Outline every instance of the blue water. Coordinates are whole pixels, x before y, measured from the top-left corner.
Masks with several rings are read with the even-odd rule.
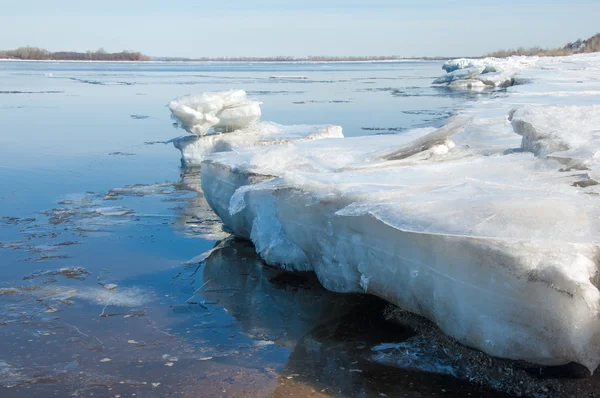
[[[402,339],[411,334],[379,319],[382,302],[359,296],[341,296],[323,290],[312,274],[291,275],[264,265],[248,243],[230,238],[219,242],[207,230],[219,232],[218,220],[209,213],[197,188],[198,174],[180,169],[177,149],[160,143],[185,133],[174,128],[166,104],[173,98],[190,93],[241,88],[262,101],[263,119],[285,124],[340,124],[346,136],[400,133],[404,129],[438,124],[473,97],[430,87],[430,81],[440,73],[440,62],[267,64],[229,63],[108,63],[0,62],[0,218],[0,383],[2,396],[90,395],[201,396],[379,395],[417,392],[442,397],[445,391],[481,391],[449,377],[386,369],[365,363],[362,354],[366,345]],[[341,327],[357,332],[339,337],[321,331]],[[217,246],[205,262],[185,262]],[[86,272],[75,277],[59,268],[83,267]],[[273,79],[281,75],[307,77],[301,80]],[[370,371],[344,371],[359,365]],[[126,187],[117,194],[110,190]]]

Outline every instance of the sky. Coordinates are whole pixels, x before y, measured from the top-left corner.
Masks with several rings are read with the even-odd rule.
[[[212,57],[229,56],[269,56],[286,55],[299,57],[321,55],[475,56],[496,50],[524,46],[558,47],[580,38],[586,38],[600,32],[600,0],[575,0],[571,1],[543,0],[419,0],[221,0],[209,1],[187,0],[93,0],[0,0],[0,49],[11,49],[28,45],[53,51],[64,50],[83,51],[103,48],[108,51],[136,50],[151,56]]]

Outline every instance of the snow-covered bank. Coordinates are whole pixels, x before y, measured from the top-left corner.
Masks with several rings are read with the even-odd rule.
[[[263,259],[291,270],[314,270],[325,288],[339,292],[368,292],[429,319],[460,342],[495,356],[546,364],[578,362],[593,371],[600,361],[600,298],[598,274],[600,232],[598,190],[594,173],[598,148],[595,102],[600,103],[600,54],[558,58],[524,58],[518,76],[533,83],[509,88],[507,97],[483,99],[462,112],[462,116],[440,130],[422,129],[392,136],[361,137],[266,146],[238,147],[235,151],[210,154],[202,164],[202,188],[210,205],[235,234],[252,240]],[[497,66],[493,73],[514,74]]]

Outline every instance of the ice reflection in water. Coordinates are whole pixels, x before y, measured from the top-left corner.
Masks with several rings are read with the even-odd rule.
[[[223,226],[219,218],[210,208],[201,190],[200,183],[200,170],[186,170],[182,173],[179,185],[179,189],[192,191],[194,194],[192,198],[188,198],[179,206],[175,208],[177,216],[176,228],[184,233],[186,237],[195,238],[200,238],[210,240],[220,240],[225,238],[230,235],[223,230]]]
[[[246,335],[253,339],[256,346],[272,344],[291,347],[315,326],[344,314],[361,301],[361,297],[335,294],[327,291],[321,287],[315,275],[310,273],[291,274],[265,265],[255,254],[254,247],[247,242],[231,238],[222,242],[206,261],[203,271],[203,286],[198,293],[205,301],[219,303],[236,319]]]

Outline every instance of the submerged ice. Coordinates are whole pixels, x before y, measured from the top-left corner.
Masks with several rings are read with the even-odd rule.
[[[600,100],[600,55],[588,55],[554,59],[478,60],[473,65],[485,74],[500,73],[513,79],[514,74],[501,66],[518,65],[519,74],[536,83],[512,88],[507,98],[496,98],[472,105],[441,129],[415,129],[402,134],[338,139],[284,141],[277,145],[238,144],[233,151],[216,151],[202,156],[202,188],[208,203],[235,235],[252,240],[264,261],[291,270],[314,270],[322,285],[333,292],[367,292],[429,319],[455,340],[491,355],[549,365],[577,362],[594,371],[600,362],[600,296],[598,275],[600,231],[595,171],[600,145],[598,138],[598,107],[591,104]],[[457,60],[455,71],[467,70],[472,64]],[[587,81],[585,92],[574,82]]]

